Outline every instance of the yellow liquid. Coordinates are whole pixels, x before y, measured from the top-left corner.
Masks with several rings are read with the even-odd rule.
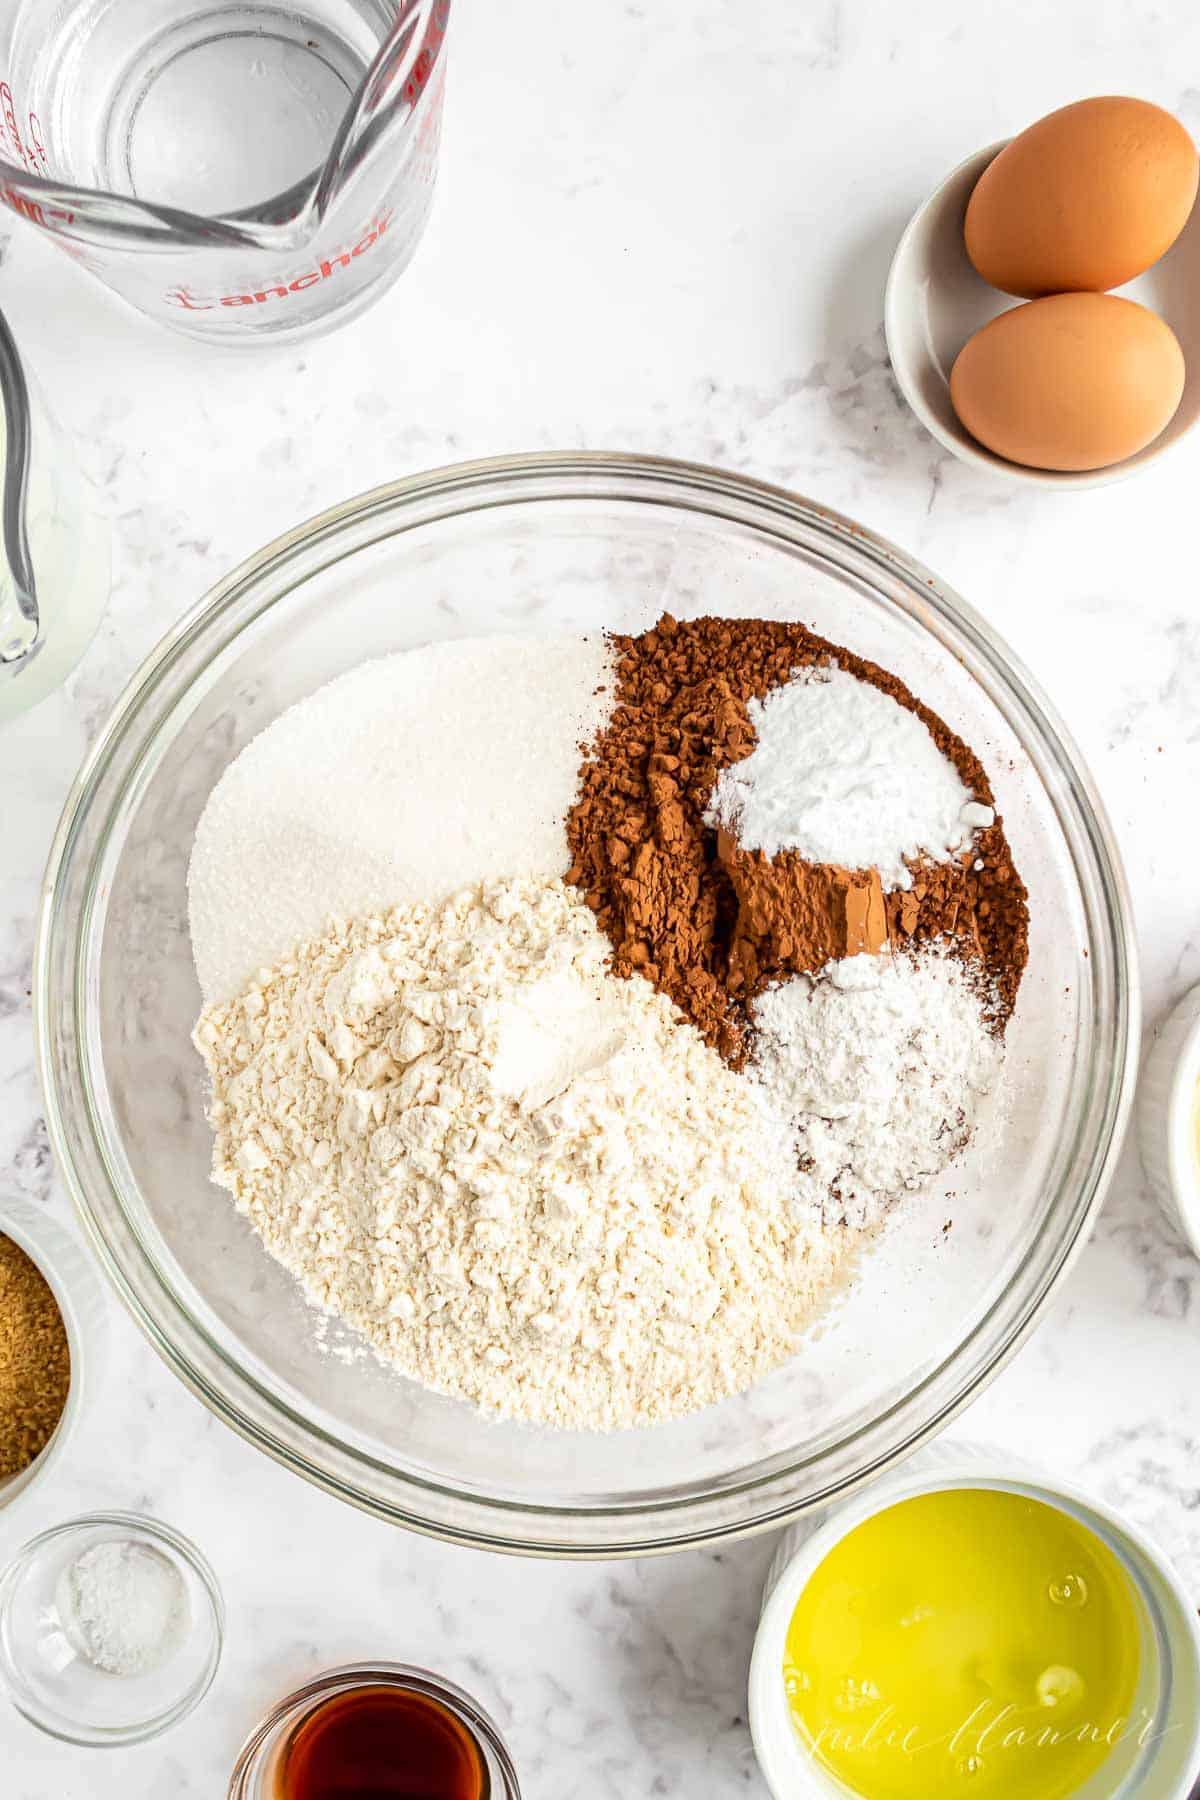
[[[789,1628],[782,1674],[795,1725],[820,1762],[854,1793],[875,1800],[1060,1800],[1074,1793],[1122,1742],[1135,1738],[1147,1723],[1136,1708],[1140,1653],[1139,1604],[1124,1568],[1096,1536],[1064,1511],[1014,1494],[986,1489],[957,1489],[912,1498],[868,1519],[832,1550],[804,1588]]]

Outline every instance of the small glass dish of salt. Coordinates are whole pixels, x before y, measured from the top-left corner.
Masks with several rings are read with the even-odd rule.
[[[202,1698],[215,1676],[223,1640],[223,1606],[216,1578],[202,1554],[175,1530],[142,1515],[110,1511],[79,1518],[45,1531],[25,1545],[0,1576],[0,1685],[29,1722],[61,1740],[95,1747],[126,1745],[149,1739],[182,1719]]]

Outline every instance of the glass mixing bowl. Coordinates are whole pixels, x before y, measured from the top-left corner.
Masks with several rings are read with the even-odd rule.
[[[853,523],[783,491],[714,470],[635,457],[564,454],[452,467],[375,491],[297,528],[235,571],[165,639],[133,680],[79,775],[51,851],[43,900],[35,986],[40,1053],[52,1141],[84,1222],[118,1290],[162,1356],[219,1417],[308,1479],[387,1518],[455,1540],[525,1552],[604,1556],[677,1547],[779,1523],[878,1474],[947,1422],[1017,1347],[1084,1241],[1117,1154],[1136,1066],[1138,1005],[1127,897],[1112,837],[1081,761],[1044,699],[983,622],[921,566]],[[800,1355],[749,1393],[679,1421],[636,1432],[588,1435],[496,1422],[401,1378],[319,1320],[209,1177],[202,1066],[188,1039],[200,1002],[189,946],[185,878],[195,823],[213,783],[245,743],[294,701],[365,658],[451,635],[645,627],[663,610],[798,619],[900,674],[985,760],[1032,903],[1031,960],[1010,1030],[1005,1119],[938,1182],[906,1200]]]

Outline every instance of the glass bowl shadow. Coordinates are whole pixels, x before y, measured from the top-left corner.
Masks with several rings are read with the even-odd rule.
[[[987,625],[925,568],[851,521],[784,491],[711,469],[630,455],[533,455],[451,467],[379,489],[309,521],[240,566],[168,635],[131,682],[78,777],[52,848],[43,892],[35,980],[39,1056],[53,1145],[83,1221],[118,1291],[168,1365],[228,1424],[297,1472],[381,1516],[452,1540],[527,1553],[603,1557],[682,1547],[777,1524],[849,1491],[907,1454],[963,1408],[1021,1343],[1086,1239],[1119,1149],[1135,1074],[1140,1009],[1128,901],[1114,841],[1082,761],[1044,698]],[[987,767],[1032,907],[1031,958],[1010,1032],[1005,1127],[902,1207],[798,1356],[750,1392],[688,1418],[635,1433],[558,1432],[495,1421],[399,1377],[314,1313],[210,1180],[202,1068],[188,1035],[200,1005],[187,932],[186,871],[195,822],[213,783],[244,744],[290,704],[363,659],[440,638],[500,632],[644,628],[663,612],[796,619],[894,670],[975,748]]]

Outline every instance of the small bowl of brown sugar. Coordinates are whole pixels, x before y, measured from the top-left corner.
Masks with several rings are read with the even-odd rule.
[[[82,1408],[85,1388],[95,1379],[97,1352],[102,1339],[104,1304],[100,1283],[86,1256],[67,1231],[24,1201],[0,1194],[0,1512],[9,1508],[51,1469],[60,1456]]]

